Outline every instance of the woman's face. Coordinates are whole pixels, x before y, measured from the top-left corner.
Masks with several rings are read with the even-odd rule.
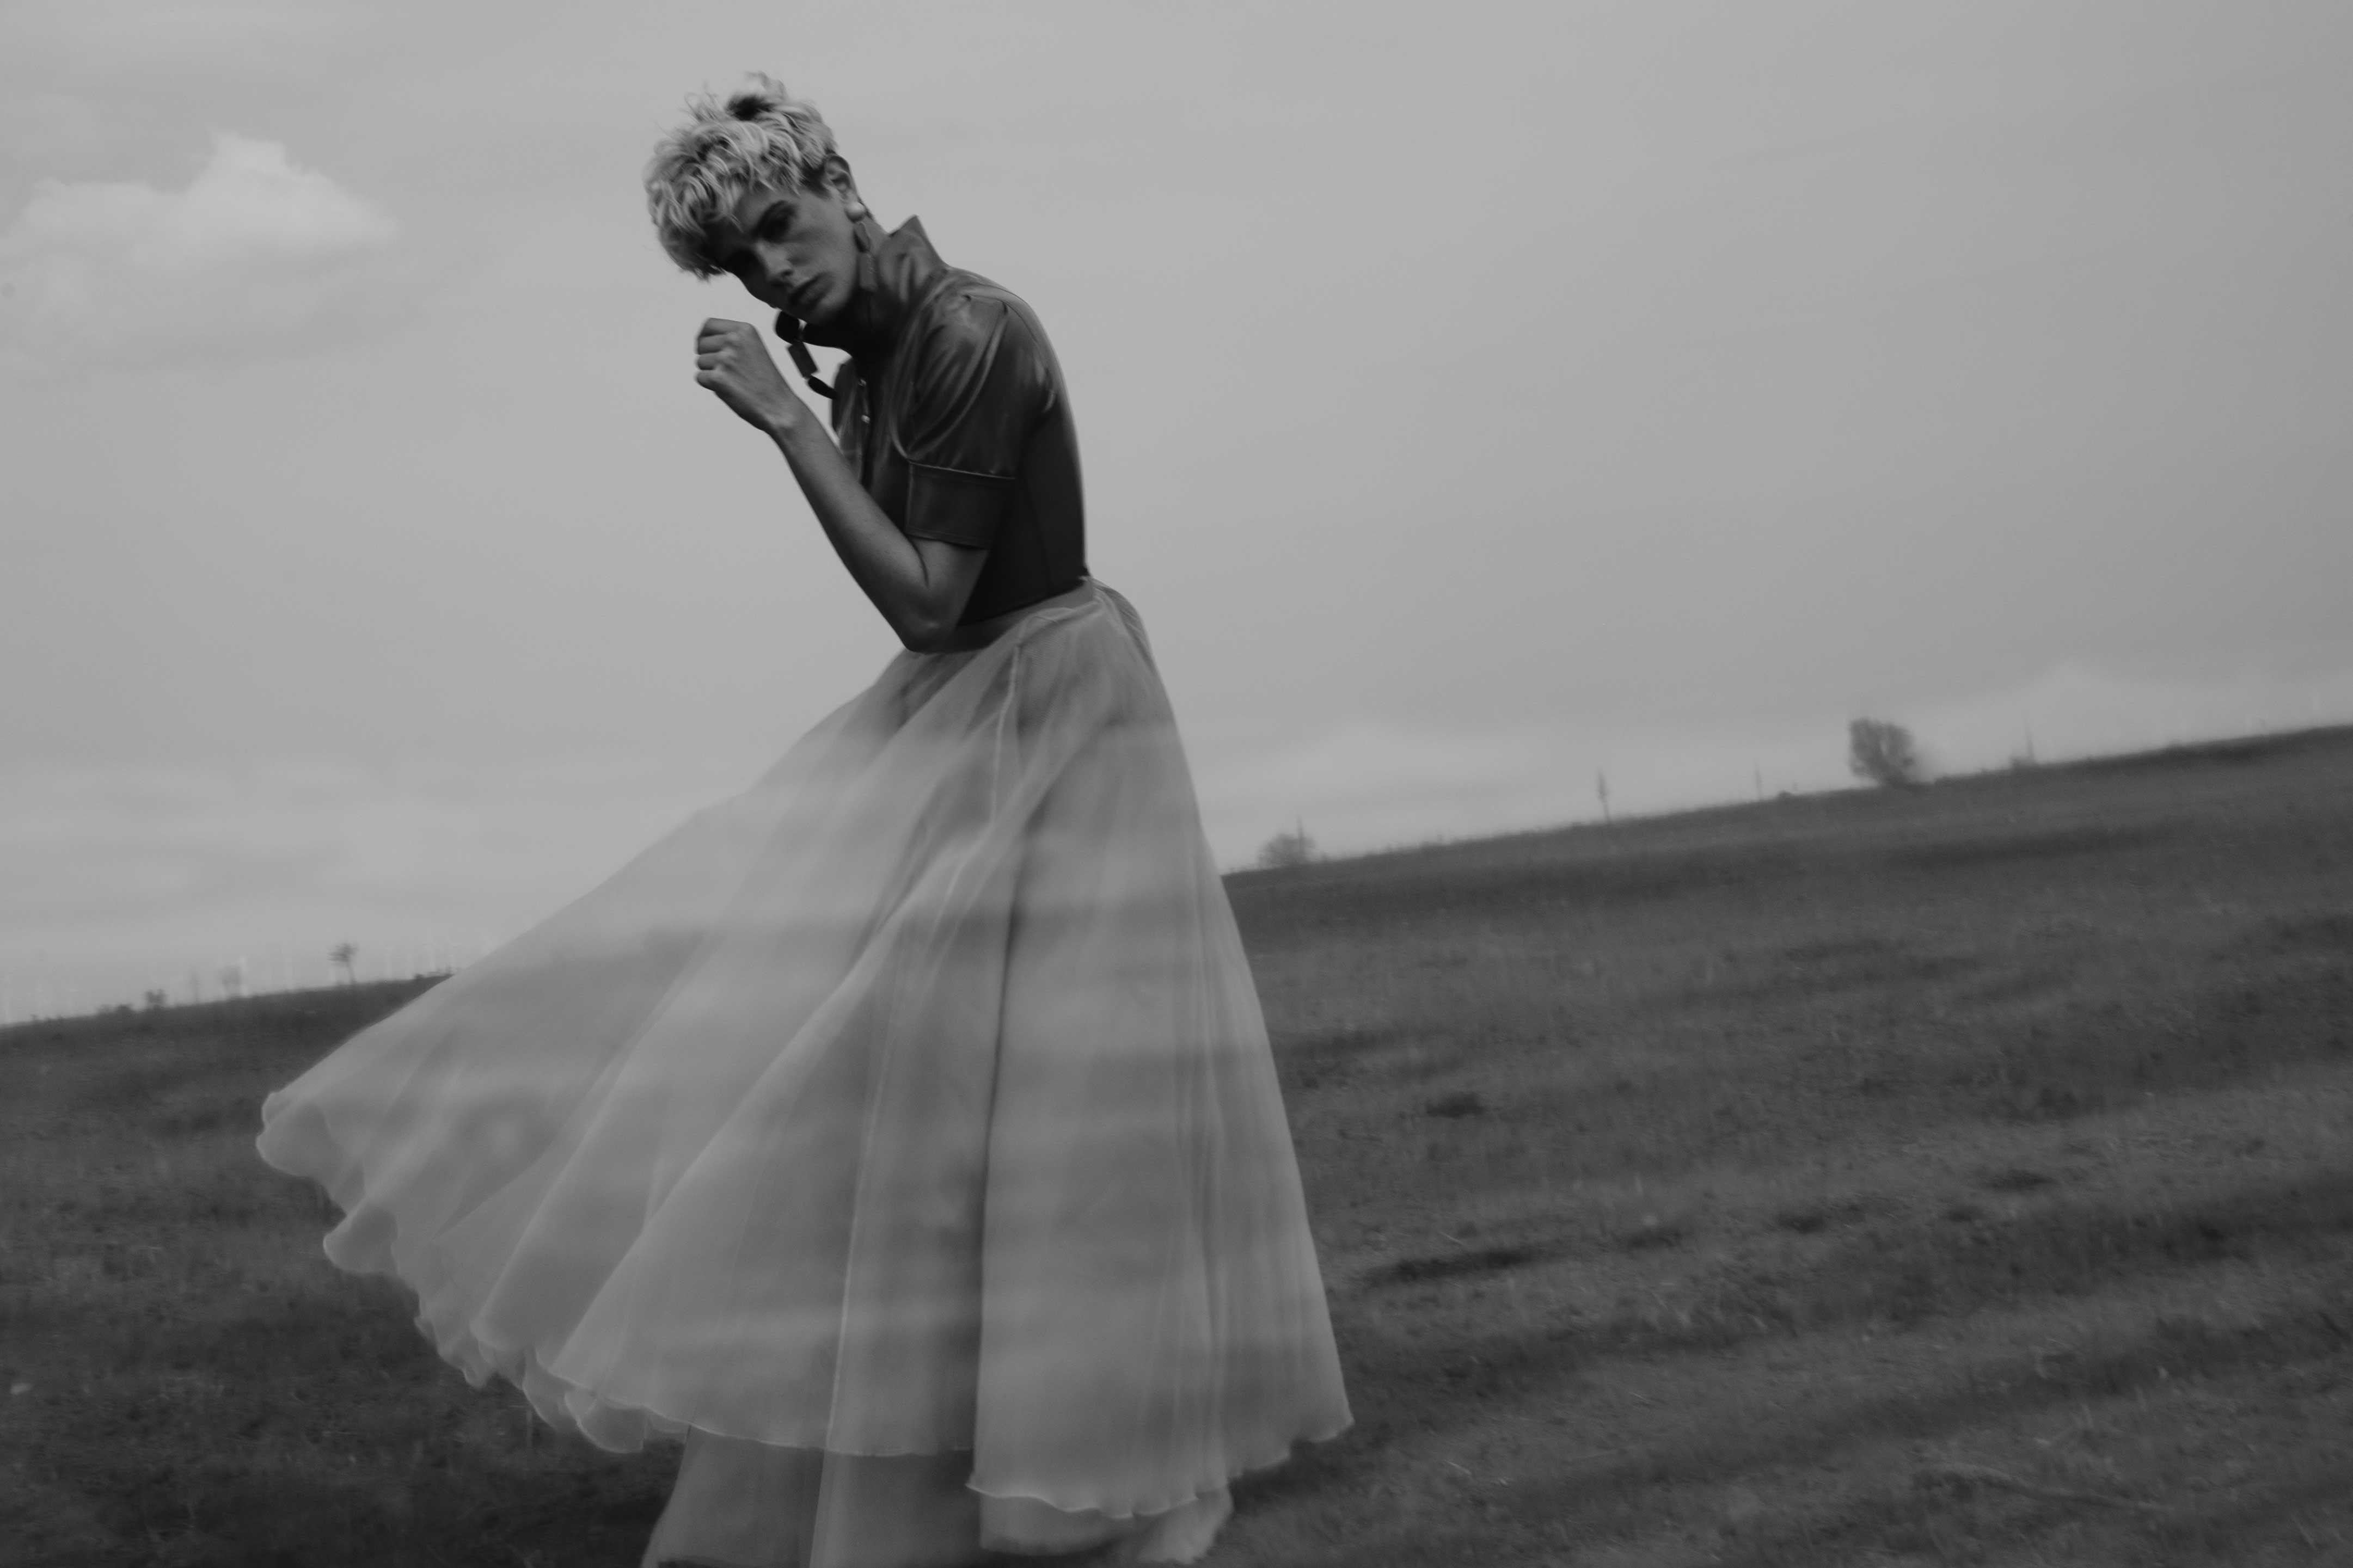
[[[747,192],[712,237],[712,258],[759,300],[817,328],[827,324],[849,304],[857,286],[859,254],[848,202],[856,198],[844,183],[828,181],[816,185],[764,185]]]

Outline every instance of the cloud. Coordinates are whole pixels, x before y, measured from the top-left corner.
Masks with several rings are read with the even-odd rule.
[[[2084,661],[2065,661],[2011,689],[1978,696],[1905,718],[1934,763],[1952,772],[1992,768],[2030,748],[2042,760],[2063,760],[2151,748],[2206,739],[2291,730],[2353,721],[2353,668],[2294,672],[2252,669],[2205,679],[2155,679],[2115,672]]]
[[[1600,815],[1596,775],[1606,773],[1612,809],[1622,816],[1740,801],[1753,793],[1849,788],[1847,721],[1858,712],[1830,708],[1755,727],[1702,728],[1646,724],[1614,716],[1472,731],[1351,722],[1308,728],[1277,746],[1203,760],[1197,775],[1205,825],[1220,865],[1248,865],[1267,837],[1300,822],[1325,850],[1341,853],[1590,820]],[[2061,761],[2200,740],[2353,721],[2353,668],[2251,669],[2219,679],[2155,679],[2068,660],[2019,685],[1921,710],[1877,710],[1913,731],[1935,773],[1997,770],[2030,745],[2042,761]]]
[[[298,973],[323,982],[325,950],[339,939],[360,942],[370,966],[439,936],[463,935],[470,951],[523,930],[582,892],[695,811],[743,787],[744,778],[711,778],[660,756],[570,756],[512,767],[379,768],[332,758],[252,759],[227,768],[198,765],[0,766],[0,990],[15,976],[20,1013],[34,976],[80,987],[87,1000],[135,998],[142,988],[214,971],[241,955],[299,954]]]
[[[1480,730],[1349,722],[1312,729],[1271,750],[1204,760],[1198,779],[1206,830],[1220,865],[1247,865],[1268,835],[1300,822],[1327,852],[1344,853],[1567,824],[1599,816],[1599,777],[1607,773],[1611,807],[1619,813],[1652,812],[1738,799],[1755,787],[1811,789],[1843,785],[1843,724],[1827,715],[1814,725],[1766,733],[1694,733],[1614,722],[1515,725]]]
[[[282,144],[231,133],[216,133],[210,160],[184,191],[163,191],[141,183],[42,181],[0,241],[0,334],[41,359],[110,363],[166,352],[265,355],[303,347],[364,307],[370,259],[391,243],[398,229],[388,214],[321,174],[296,165]]]

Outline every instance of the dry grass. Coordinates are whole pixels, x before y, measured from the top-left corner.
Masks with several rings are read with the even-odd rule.
[[[1883,794],[1801,800],[1238,877],[1231,884],[1276,1037],[1359,1422],[1347,1436],[1250,1483],[1218,1562],[1271,1564],[2353,1564],[2353,736],[2333,733]],[[473,1392],[433,1359],[390,1288],[337,1276],[316,1253],[320,1202],[249,1155],[258,1096],[406,991],[373,989],[0,1034],[0,1384],[24,1389],[0,1401],[0,1560],[49,1564],[630,1563],[668,1482],[660,1454],[621,1461],[530,1429],[513,1395]]]
[[[327,1266],[316,1245],[332,1213],[321,1194],[261,1165],[251,1151],[259,1099],[339,1039],[421,989],[411,983],[14,1029],[0,1044],[0,1381],[17,1392],[0,1404],[0,1563],[280,1565],[635,1563],[627,1542],[649,1530],[668,1480],[661,1455],[617,1461],[532,1430],[518,1395],[470,1390],[410,1326],[411,1306],[384,1281],[348,1279]]]

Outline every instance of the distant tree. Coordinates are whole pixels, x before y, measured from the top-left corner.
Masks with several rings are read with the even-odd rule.
[[[1849,769],[1858,777],[1883,785],[1895,787],[1913,785],[1923,782],[1923,768],[1912,734],[1899,723],[1865,718],[1851,721]]]
[[[1279,833],[1269,839],[1260,849],[1257,864],[1261,868],[1281,868],[1305,865],[1318,858],[1314,840],[1305,832],[1303,822],[1291,832]]]
[[[146,989],[143,994],[143,1004],[148,1010],[161,1010],[168,1005],[168,998],[166,991],[160,988]]]
[[[331,961],[344,971],[346,984],[356,984],[355,966],[354,963],[357,950],[355,944],[346,942],[338,944],[330,950]]]
[[[222,996],[226,999],[234,1000],[241,995],[245,978],[242,964],[233,964],[223,967],[216,973]]]

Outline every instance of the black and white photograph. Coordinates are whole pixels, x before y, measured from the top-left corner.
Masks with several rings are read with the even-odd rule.
[[[428,0],[8,0],[0,5],[0,1568],[2353,1568],[2353,8],[2330,0],[1285,0],[467,5]]]

